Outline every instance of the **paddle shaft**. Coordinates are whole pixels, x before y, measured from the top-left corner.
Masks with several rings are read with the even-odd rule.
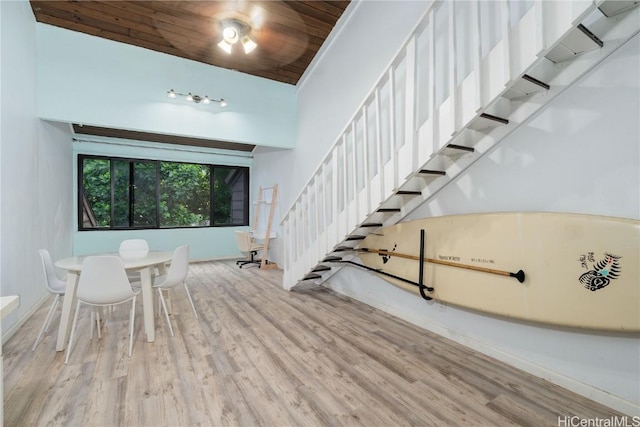
[[[524,280],[524,274],[521,269],[518,273],[513,273],[506,271],[493,269],[482,267],[439,260],[425,257],[422,262],[427,262],[437,264],[483,272],[511,277],[514,277],[522,283]],[[387,250],[381,250],[368,248],[364,248],[359,250],[363,252],[375,253],[382,255],[397,257],[420,261],[420,257],[412,255],[394,252],[390,252]]]

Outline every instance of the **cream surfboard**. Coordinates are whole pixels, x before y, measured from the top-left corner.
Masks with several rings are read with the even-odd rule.
[[[435,217],[401,223],[384,228],[367,236],[358,246],[360,259],[365,266],[418,283],[419,278],[420,230],[424,230],[423,283],[434,290],[425,292],[428,297],[450,304],[519,319],[580,328],[637,332],[640,328],[640,221],[589,215],[554,213],[496,213]],[[398,286],[419,293],[417,286],[386,276],[381,276]]]

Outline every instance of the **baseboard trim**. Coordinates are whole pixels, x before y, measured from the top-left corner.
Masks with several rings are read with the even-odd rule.
[[[242,255],[236,255],[238,256],[231,255],[227,255],[229,256],[212,257],[196,259],[192,259],[189,261],[191,264],[196,263],[208,262],[213,261],[234,260],[244,259]]]
[[[4,345],[18,330],[43,304],[47,301],[51,294],[46,293],[38,302],[31,307],[20,317],[18,319],[10,328],[5,331],[2,331],[2,345]]]
[[[503,351],[497,348],[448,328],[442,325],[415,318],[400,310],[375,299],[369,298],[344,289],[337,289],[327,283],[328,287],[337,292],[393,315],[417,326],[501,361],[552,383],[632,417],[640,416],[640,405],[560,374]]]

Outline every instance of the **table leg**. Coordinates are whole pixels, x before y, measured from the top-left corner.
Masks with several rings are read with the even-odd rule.
[[[56,346],[56,351],[62,351],[65,349],[69,336],[71,325],[77,302],[76,299],[76,291],[79,274],[73,271],[68,271],[67,276],[67,284],[64,297]]]
[[[153,301],[154,299],[151,276],[151,271],[152,267],[146,267],[140,271],[143,305],[144,320],[147,342],[155,342],[154,307]]]

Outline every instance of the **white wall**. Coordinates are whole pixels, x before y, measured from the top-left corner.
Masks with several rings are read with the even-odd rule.
[[[638,74],[638,41],[637,37],[584,79],[553,102],[525,127],[512,134],[502,147],[477,163],[413,215],[413,217],[492,211],[561,211],[638,218],[640,173],[638,145]],[[336,290],[506,361],[526,370],[628,413],[639,413],[640,343],[636,335],[579,331],[513,321],[451,307],[429,306],[416,295],[403,291],[368,273],[346,268],[329,282]],[[354,102],[343,110],[336,108],[336,93],[349,102],[353,97],[362,100],[396,49],[379,50],[376,55],[367,51],[368,45],[377,46],[379,39],[396,36],[396,48],[413,27],[400,22],[416,22],[427,3],[360,2],[349,19],[349,28],[343,30],[317,66],[298,91],[299,121],[297,148],[289,153],[270,151],[256,154],[253,173],[266,181],[285,182],[287,196],[283,208],[284,213],[315,169],[340,130],[355,112],[360,102]],[[349,39],[360,40],[361,45],[349,45]],[[358,81],[367,82],[367,89],[357,85]]]
[[[279,147],[293,147],[295,142],[295,86],[277,82],[104,39],[43,24],[37,24],[38,58],[38,117],[58,121],[142,131]],[[224,109],[217,102],[207,105],[190,103],[181,98],[169,99],[166,92],[171,89],[183,93],[192,93],[217,99],[223,98],[230,104]]]
[[[72,190],[73,186],[72,173],[71,138],[68,127],[40,121],[36,116],[36,24],[28,1],[1,1],[1,88],[1,169],[1,226],[0,240],[1,250],[0,288],[2,295],[20,295],[20,307],[1,322],[3,342],[31,312],[46,294],[40,261],[37,250],[41,248],[47,248],[54,258],[70,256],[72,246]]]

